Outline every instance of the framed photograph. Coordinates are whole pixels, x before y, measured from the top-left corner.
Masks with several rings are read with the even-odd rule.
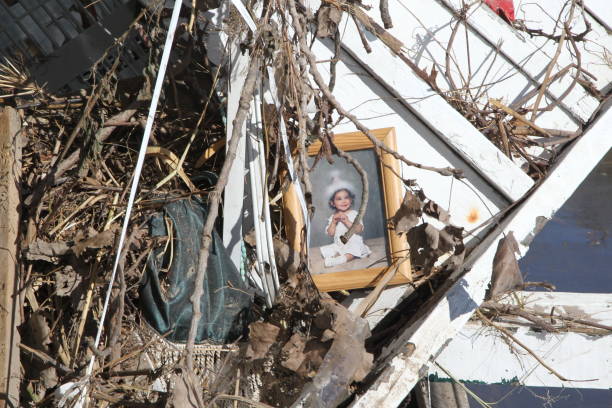
[[[303,232],[304,223],[295,193],[291,188],[284,194],[285,226],[291,246],[298,251],[308,244],[309,254],[309,269],[316,285],[322,291],[346,290],[374,286],[389,268],[397,268],[397,272],[389,284],[408,283],[410,275],[410,262],[408,258],[408,244],[406,238],[397,235],[387,227],[387,221],[400,207],[403,195],[402,183],[396,174],[400,174],[399,162],[390,154],[383,152],[379,155],[373,143],[361,131],[334,135],[334,143],[341,149],[347,152],[361,164],[368,176],[369,198],[365,214],[354,235],[344,244],[340,239],[354,221],[361,204],[362,184],[361,179],[354,167],[341,157],[335,155],[333,165],[324,159],[318,161],[310,174],[315,212],[311,221],[310,242],[306,244]],[[391,149],[396,150],[396,139],[394,127],[371,131],[379,140]],[[321,148],[321,142],[315,142],[308,149],[308,165],[313,168],[315,156]]]

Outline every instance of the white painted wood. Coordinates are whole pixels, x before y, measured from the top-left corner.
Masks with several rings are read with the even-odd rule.
[[[516,338],[528,347],[561,375],[574,381],[562,381],[539,363],[533,356],[517,345],[510,347],[497,330],[483,326],[477,322],[469,322],[455,337],[435,361],[454,377],[462,381],[476,381],[490,384],[514,382],[519,381],[523,386],[607,389],[612,388],[612,335],[602,336],[592,336],[576,333],[537,333],[526,327],[518,326],[513,334]],[[441,379],[449,379],[448,375],[433,363],[428,372]]]
[[[372,53],[364,53],[355,24],[350,23],[344,28],[343,45],[348,53],[364,66],[387,90],[391,95],[407,105],[412,110],[465,160],[503,194],[512,201],[517,200],[533,185],[533,181],[518,167],[441,97],[433,92],[415,73],[389,51],[380,40],[371,41]]]
[[[241,270],[242,258],[242,231],[245,197],[245,137],[242,137],[239,142],[235,160],[229,174],[227,186],[224,192],[223,211],[223,241],[232,261],[239,271]],[[233,119],[237,112],[240,95],[248,69],[249,56],[241,53],[236,43],[230,45],[231,64],[230,69],[230,77],[228,81],[227,115],[226,128],[226,140],[230,139],[233,129]],[[246,120],[243,126],[242,135],[246,133]]]
[[[373,329],[385,316],[389,312],[405,299],[404,298],[414,292],[413,286],[408,285],[397,285],[384,290],[380,297],[376,301],[364,317],[368,322],[370,329]],[[341,303],[352,312],[354,312],[360,304],[362,300],[366,298],[371,291],[371,289],[364,289],[360,290],[354,290],[350,292],[350,295]]]
[[[485,38],[493,45],[499,44],[500,51],[505,58],[513,62],[517,68],[526,73],[537,83],[541,83],[547,68],[556,51],[556,44],[551,41],[544,43],[537,44],[526,34],[514,29],[504,21],[487,6],[482,3],[473,7],[468,16],[468,23],[475,31]],[[582,121],[587,121],[599,105],[599,101],[588,94],[581,86],[577,85],[563,101],[562,104]],[[555,97],[561,96],[572,83],[571,76],[567,75],[549,85],[548,90]],[[568,49],[564,49],[552,74],[570,64]],[[461,0],[440,0],[454,10],[460,10],[462,6]]]
[[[549,218],[570,196],[612,146],[609,129],[612,125],[612,112],[608,109],[590,129],[565,152],[547,178],[527,200],[504,221],[504,225],[499,227],[482,245],[472,252],[464,264],[470,270],[463,276],[458,273],[449,278],[450,287],[438,301],[432,299],[433,306],[426,305],[422,308],[423,316],[403,331],[381,355],[379,362],[385,362],[382,371],[367,392],[357,398],[352,405],[353,407],[396,406],[403,400],[419,379],[419,370],[430,363],[431,356],[437,354],[447,341],[456,335],[482,301],[490,278],[493,259],[501,232],[513,232],[519,242],[528,243],[525,239],[529,237],[536,228],[538,216]],[[406,346],[409,342],[415,345],[414,351],[409,350]],[[521,253],[525,255],[527,247],[523,246]]]
[[[601,90],[609,86],[612,81],[612,70],[610,66],[610,61],[612,49],[612,37],[607,33],[605,28],[587,14],[584,15],[591,22],[592,32],[587,35],[588,41],[576,43],[581,53],[583,68],[597,77],[595,84],[597,88]],[[546,3],[523,1],[516,9],[516,18],[525,19],[529,28],[539,28],[549,33],[553,32],[555,21],[560,14],[565,4],[565,0],[546,0]],[[531,41],[552,57],[556,48],[555,43],[542,37],[535,37]],[[572,32],[577,33],[584,31],[585,26],[581,14],[581,10],[577,8],[575,21],[572,27]],[[610,3],[606,0],[604,5],[599,5],[596,10],[603,13],[610,11]],[[564,52],[559,59],[559,65],[567,65],[569,61],[568,55]],[[609,25],[611,20],[607,20]]]
[[[533,79],[507,58],[497,53],[496,44],[485,41],[483,37],[469,29],[466,38],[464,26],[460,28],[452,45],[450,68],[453,77],[458,87],[462,87],[461,78],[465,78],[473,93],[478,93],[479,87],[483,84],[486,91],[480,95],[479,103],[484,105],[490,97],[500,99],[507,103],[514,102],[535,86]],[[445,92],[451,88],[441,73],[446,69],[446,55],[452,30],[456,22],[449,9],[436,1],[421,2],[417,8],[405,0],[392,0],[389,4],[391,14],[395,22],[395,27],[389,31],[404,43],[410,58],[420,67],[428,71],[434,63],[439,73],[437,83]],[[577,128],[574,117],[569,112],[557,107],[538,118],[538,124],[543,127],[558,129],[573,130]],[[379,14],[377,8],[368,13],[377,20]],[[501,20],[496,19],[495,28],[500,25]],[[467,79],[471,71],[471,80]]]
[[[609,28],[612,23],[612,6],[611,8],[609,0],[584,0],[583,2],[590,13],[600,21],[607,25]]]

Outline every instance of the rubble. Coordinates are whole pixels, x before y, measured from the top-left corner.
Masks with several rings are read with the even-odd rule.
[[[536,113],[553,110],[562,101],[543,98],[547,85],[573,71],[572,89],[591,75],[582,67],[576,50],[574,66],[553,73],[556,61],[553,57],[542,84],[511,105],[487,95],[487,85],[458,79],[453,60],[453,40],[466,21],[469,5],[455,15],[444,61],[437,61],[428,73],[412,61],[403,43],[389,32],[393,25],[386,0],[379,3],[384,28],[365,12],[369,8],[359,2],[325,1],[314,16],[305,4],[291,0],[247,6],[248,18],[234,7],[225,15],[223,36],[249,60],[235,116],[226,115],[232,74],[226,65],[229,50],[213,49],[210,5],[183,8],[176,34],[167,32],[171,10],[158,3],[148,2],[90,68],[91,76],[79,90],[36,82],[34,67],[14,57],[6,58],[0,66],[0,107],[2,115],[18,111],[19,134],[24,146],[1,153],[3,169],[21,167],[21,178],[6,183],[0,194],[15,235],[2,240],[18,246],[12,253],[17,269],[3,285],[16,288],[13,299],[5,289],[1,305],[17,316],[12,323],[20,334],[4,342],[19,351],[6,351],[1,357],[4,371],[7,353],[19,358],[22,369],[9,394],[19,400],[19,406],[221,406],[296,406],[331,407],[346,403],[368,387],[382,363],[378,360],[398,330],[423,313],[461,270],[476,244],[467,242],[475,231],[498,226],[505,213],[493,214],[472,232],[455,223],[450,210],[428,196],[428,187],[397,173],[406,194],[399,210],[380,222],[410,244],[410,253],[389,254],[390,263],[370,285],[374,288],[353,313],[340,303],[347,293],[321,294],[311,279],[308,247],[293,248],[280,198],[293,186],[301,187],[304,213],[310,218],[314,211],[311,172],[318,161],[346,160],[362,178],[362,192],[357,217],[342,237],[344,244],[357,232],[370,200],[366,170],[337,144],[334,126],[346,119],[371,142],[377,155],[391,155],[405,167],[427,171],[461,184],[466,176],[463,169],[418,162],[379,141],[365,123],[334,95],[336,66],[342,50],[338,44],[330,61],[319,61],[309,44],[316,38],[341,44],[341,19],[348,13],[362,34],[366,54],[369,36],[379,38],[404,64],[486,136],[509,160],[519,163],[534,181],[544,180],[564,147],[583,133],[538,126]],[[237,154],[249,112],[264,117],[261,187],[268,213],[252,215],[253,231],[245,231],[241,263],[234,266],[218,232],[224,217],[222,206],[232,164],[243,165]],[[611,328],[570,316],[558,316],[554,326],[545,322],[541,313],[499,303],[499,296],[524,284],[514,255],[519,246],[510,234],[494,259],[492,293],[477,316],[492,327],[505,316],[521,316],[544,330],[594,329],[607,331]],[[143,167],[126,236],[121,230],[163,48],[168,33],[176,36]],[[410,264],[408,276],[411,294],[372,331],[365,317],[402,264]],[[135,41],[147,62],[137,77],[125,74],[126,59]],[[567,24],[557,41],[575,49],[585,34],[575,34]],[[322,142],[313,165],[308,163],[308,147],[315,139]],[[260,223],[271,230],[266,249],[262,247]],[[111,282],[114,258],[118,258],[117,279]],[[263,262],[262,249],[276,256]],[[103,303],[106,296],[110,298],[108,317]],[[256,31],[249,31],[249,17],[254,19]],[[8,153],[15,162],[3,160]]]

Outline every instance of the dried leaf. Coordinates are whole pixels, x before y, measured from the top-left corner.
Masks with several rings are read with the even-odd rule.
[[[249,343],[246,352],[246,357],[249,359],[258,359],[263,358],[268,351],[270,347],[276,340],[280,331],[280,328],[271,324],[263,322],[254,322],[249,325]]]
[[[492,298],[499,294],[515,288],[523,283],[523,279],[514,253],[520,253],[518,244],[512,232],[508,232],[505,238],[499,241],[496,253],[493,261],[492,282],[488,298]]]
[[[447,225],[450,219],[450,214],[436,203],[434,201],[428,200],[425,204],[423,208],[424,213],[437,219]]]
[[[334,35],[341,20],[342,16],[342,10],[336,7],[330,6],[322,6],[319,10],[317,14],[317,31],[316,36],[319,38],[323,38],[330,37]]]
[[[439,249],[446,252],[454,251],[457,246],[463,244],[463,238],[462,236],[463,232],[463,228],[450,225],[447,225],[444,229],[440,231],[440,242]]]
[[[68,296],[72,295],[75,290],[78,287],[82,280],[82,277],[76,272],[72,266],[67,265],[60,271],[55,272],[55,277],[56,295],[62,297]]]
[[[40,312],[35,312],[30,317],[24,326],[24,332],[22,338],[24,343],[32,348],[43,352],[49,355],[49,350],[51,331],[45,318]],[[58,382],[57,374],[55,368],[47,363],[43,363],[37,360],[33,360],[27,362],[27,367],[28,375],[35,379],[40,380],[45,389],[55,387]]]
[[[25,258],[30,261],[39,260],[50,262],[56,262],[58,257],[64,255],[69,251],[70,247],[66,242],[47,242],[40,239],[35,239],[28,247],[25,252]]]
[[[298,374],[307,377],[314,377],[317,373],[323,362],[325,357],[331,345],[323,343],[315,339],[308,342],[305,346],[303,363],[302,363],[297,371]]]
[[[414,266],[423,268],[427,274],[441,256],[442,255],[449,252],[454,252],[449,262],[447,266],[456,267],[462,264],[465,248],[463,241],[463,228],[450,225],[447,225],[443,230],[439,230],[430,224],[424,223],[410,230],[408,234],[408,241],[411,248],[411,261]]]
[[[181,373],[172,374],[171,381],[174,385],[168,402],[169,402],[168,406],[176,408],[198,408],[201,406],[199,402],[203,401],[201,393],[201,387],[195,385],[199,383],[199,382],[192,373],[191,376],[187,370],[181,370]]]
[[[389,221],[389,228],[394,229],[397,234],[405,233],[418,224],[421,216],[423,203],[422,199],[410,191],[406,191],[403,201],[400,207]]]
[[[299,333],[295,333],[283,347],[282,352],[285,357],[285,360],[281,362],[282,366],[295,372],[296,372],[302,364],[305,358],[304,349],[306,345],[306,339],[303,335]]]
[[[96,249],[110,246],[114,243],[115,231],[113,230],[107,230],[102,232],[85,239],[76,242],[72,248],[73,252],[79,257],[86,249]]]

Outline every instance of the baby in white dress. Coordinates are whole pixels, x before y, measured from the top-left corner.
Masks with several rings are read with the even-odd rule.
[[[329,218],[326,228],[326,233],[334,239],[333,243],[320,248],[324,261],[325,267],[332,267],[346,263],[356,258],[361,258],[369,256],[371,251],[359,234],[363,232],[363,224],[357,225],[355,232],[345,244],[339,238],[345,234],[352,225],[358,213],[352,208],[355,195],[347,188],[340,188],[331,195],[329,203],[334,212]]]

